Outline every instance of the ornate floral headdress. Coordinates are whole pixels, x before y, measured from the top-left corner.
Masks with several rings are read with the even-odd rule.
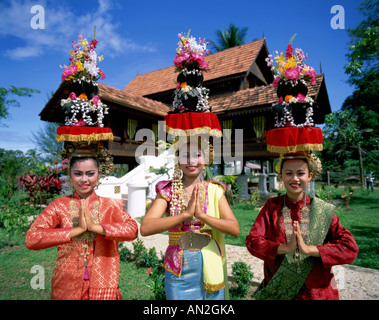
[[[280,153],[280,160],[275,169],[279,174],[281,165],[283,159],[305,159],[308,163],[310,171],[315,179],[321,174],[322,168],[321,162],[313,152],[323,150],[323,137],[322,130],[314,126],[313,116],[315,103],[312,98],[307,96],[308,88],[308,84],[313,85],[316,83],[316,74],[314,69],[305,62],[308,56],[301,49],[292,47],[292,43],[296,33],[290,40],[285,53],[276,51],[276,56],[269,55],[266,59],[267,65],[270,66],[274,74],[273,86],[277,89],[277,94],[279,99],[278,103],[273,105],[271,110],[274,112],[276,121],[275,125],[275,129],[268,130],[266,134],[267,150],[276,153]]]
[[[113,158],[109,153],[102,143],[102,141],[113,140],[113,134],[111,128],[105,128],[103,124],[104,115],[108,114],[108,108],[100,99],[98,86],[96,80],[105,78],[104,72],[97,67],[97,63],[103,59],[103,57],[98,57],[95,50],[97,45],[96,34],[95,28],[94,38],[90,43],[80,35],[77,44],[74,40],[70,54],[70,65],[65,67],[61,80],[66,83],[70,90],[70,93],[67,99],[61,99],[61,106],[66,115],[65,122],[65,126],[58,127],[56,140],[60,142],[65,142],[65,146],[60,157],[64,160],[67,159],[68,165],[67,169],[69,174],[69,166],[70,160],[74,157],[95,157],[98,161],[100,174],[102,178],[111,175],[113,168]]]
[[[217,117],[211,110],[208,104],[209,93],[209,89],[203,87],[203,72],[209,71],[209,67],[205,60],[205,55],[210,52],[206,48],[207,44],[206,39],[199,38],[199,42],[188,33],[187,36],[178,33],[179,39],[178,46],[174,60],[175,71],[180,73],[177,77],[177,86],[174,95],[173,105],[169,113],[165,117],[165,126],[166,132],[174,136],[190,136],[202,134],[209,134],[213,136],[222,137],[221,127]]]
[[[61,81],[69,84],[70,88],[70,93],[67,98],[61,100],[61,105],[62,109],[66,115],[65,122],[65,126],[73,126],[82,127],[86,126],[95,127],[104,127],[103,123],[104,115],[108,114],[108,106],[100,101],[98,85],[96,81],[100,79],[105,79],[105,75],[103,71],[97,67],[98,62],[103,61],[103,56],[98,57],[95,50],[97,46],[96,33],[96,28],[94,34],[94,39],[89,42],[79,34],[78,42],[72,41],[72,48],[70,51],[70,62],[69,66],[60,67],[65,69],[62,74]]]

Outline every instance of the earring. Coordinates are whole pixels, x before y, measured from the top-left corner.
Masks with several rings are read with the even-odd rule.
[[[205,180],[206,176],[206,168],[204,167],[201,173],[201,176],[202,180]]]
[[[174,169],[173,179],[176,179],[181,180],[183,176],[183,172],[180,168],[178,163],[176,163]]]
[[[73,188],[72,180],[70,176],[69,175],[67,179],[66,180],[66,181],[68,185],[69,190],[70,189],[74,189]]]

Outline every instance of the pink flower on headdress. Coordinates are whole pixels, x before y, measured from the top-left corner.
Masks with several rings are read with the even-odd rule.
[[[203,55],[199,54],[192,53],[191,56],[192,60],[196,61],[204,70],[208,70],[209,68],[208,64],[206,63]]]
[[[69,98],[72,100],[76,100],[77,98],[75,93],[73,92],[72,92],[69,94]]]
[[[65,70],[64,70],[62,74],[61,81],[63,81],[70,76],[73,75],[79,71],[78,66],[75,64],[69,67]]]
[[[281,80],[280,76],[275,76],[275,77],[272,84],[274,88],[277,88],[278,84],[278,82]]]
[[[185,61],[191,57],[189,55],[186,51],[184,54],[178,55],[174,58],[174,65],[176,66],[180,66],[180,64],[184,61]]]
[[[75,126],[81,127],[86,125],[86,122],[82,119],[81,119],[75,123]]]
[[[285,69],[284,74],[287,78],[288,79],[298,79],[299,75],[300,77],[300,72],[298,68],[291,68],[286,70]]]
[[[97,106],[100,101],[100,99],[98,95],[94,95],[92,99],[93,104]]]
[[[100,69],[98,69],[98,70],[100,74],[100,79],[103,80],[106,78],[105,73]]]
[[[305,96],[303,94],[299,93],[296,98],[297,98],[298,101],[305,101]]]

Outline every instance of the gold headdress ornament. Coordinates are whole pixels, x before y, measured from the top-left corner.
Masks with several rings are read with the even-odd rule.
[[[322,169],[322,165],[320,159],[312,152],[307,152],[302,151],[294,153],[282,154],[281,153],[279,161],[276,166],[275,169],[278,173],[280,173],[283,160],[300,159],[306,160],[308,164],[309,170],[313,174],[313,178],[316,179],[321,175]]]
[[[66,142],[65,147],[62,152],[60,157],[63,159],[68,159],[67,168],[67,172],[69,175],[70,169],[69,163],[71,159],[76,157],[83,158],[96,158],[99,164],[99,168],[101,179],[111,175],[113,171],[113,157],[110,155],[108,150],[99,142],[87,143],[89,142]]]

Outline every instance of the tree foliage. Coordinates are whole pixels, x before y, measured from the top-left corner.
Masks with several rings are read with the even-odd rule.
[[[14,96],[15,95],[20,97],[25,96],[27,97],[31,97],[33,93],[40,93],[40,91],[35,89],[23,88],[17,88],[11,85],[9,89],[4,88],[0,88],[0,123],[1,125],[1,120],[6,119],[9,117],[9,107],[19,107],[20,105],[18,101],[14,99],[9,99],[10,96]]]
[[[48,122],[43,124],[45,125],[36,132],[32,132],[32,140],[35,144],[37,146],[38,150],[42,152],[42,157],[48,162],[52,163],[55,161],[60,161],[59,156],[63,148],[63,142],[56,142],[56,134],[59,123],[54,123]]]
[[[365,18],[360,22],[356,28],[348,30],[351,40],[349,44],[349,50],[346,55],[348,62],[345,68],[345,72],[349,77],[348,81],[355,89],[352,95],[346,98],[340,110],[326,117],[324,133],[325,133],[324,148],[322,155],[324,166],[330,169],[337,168],[343,169],[353,166],[359,166],[362,182],[364,184],[363,171],[374,171],[377,177],[379,173],[379,62],[379,2],[375,0],[366,0],[361,2],[360,9]]]
[[[219,28],[216,32],[216,36],[217,38],[216,42],[210,40],[210,42],[213,46],[217,52],[219,52],[229,48],[245,44],[245,36],[246,38],[248,28],[246,27],[240,29],[233,24],[230,24],[229,28],[222,31]]]

